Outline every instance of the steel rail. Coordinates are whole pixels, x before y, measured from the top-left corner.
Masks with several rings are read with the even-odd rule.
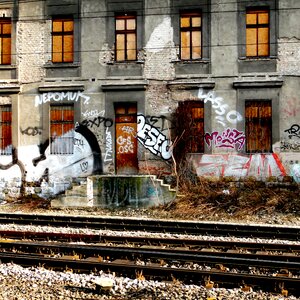
[[[136,276],[137,272],[144,275],[146,278],[158,280],[171,280],[175,278],[186,283],[202,284],[208,279],[219,285],[219,287],[238,287],[245,284],[252,286],[255,289],[261,289],[267,291],[275,291],[280,292],[280,287],[284,286],[292,295],[299,296],[300,292],[299,288],[300,278],[293,278],[282,276],[278,277],[248,274],[213,271],[193,270],[181,268],[170,268],[154,266],[144,266],[132,264],[129,262],[119,263],[121,262],[113,263],[85,260],[77,260],[61,258],[55,258],[43,257],[39,255],[11,253],[0,253],[0,258],[2,262],[13,262],[25,266],[35,266],[37,265],[58,270],[77,270],[83,272],[96,272],[99,270],[114,272],[121,276],[128,276],[132,278]]]
[[[233,250],[237,251],[241,250],[258,251],[279,251],[296,255],[300,255],[300,244],[277,243],[259,242],[246,242],[238,240],[222,240],[224,241],[206,239],[204,240],[183,238],[171,238],[157,237],[135,236],[112,235],[94,234],[77,234],[49,232],[16,231],[15,231],[6,230],[4,231],[0,231],[0,240],[8,239],[23,240],[42,241],[46,240],[50,241],[69,242],[79,242],[103,244],[112,243],[120,245],[124,244],[136,246],[165,246],[169,248],[176,247],[184,247],[192,250],[199,251],[204,248],[228,250]]]
[[[152,248],[121,247],[89,245],[63,243],[12,241],[2,242],[0,244],[0,251],[12,251],[19,253],[22,251],[28,253],[37,253],[47,255],[67,254],[76,257],[110,257],[110,259],[129,259],[134,260],[138,258],[147,259],[169,260],[173,261],[201,263],[222,264],[228,266],[235,267],[239,266],[268,268],[293,270],[297,271],[300,270],[300,256],[276,255],[267,255],[248,253],[236,253],[220,252],[200,251],[176,249]]]
[[[23,214],[8,214],[0,213],[0,224],[20,224],[49,226],[89,228],[94,229],[128,230],[135,231],[167,232],[169,233],[201,235],[199,234],[244,237],[248,237],[271,238],[293,240],[300,240],[300,227],[295,227],[260,225],[238,224],[207,222],[183,221],[155,220],[151,219],[145,219],[106,217],[67,216]]]

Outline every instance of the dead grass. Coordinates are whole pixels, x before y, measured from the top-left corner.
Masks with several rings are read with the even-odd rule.
[[[216,180],[197,179],[199,181],[192,183],[186,182],[182,184],[178,192],[182,195],[172,202],[152,209],[152,213],[159,212],[160,214],[171,215],[175,218],[203,218],[203,216],[215,215],[222,216],[229,215],[233,217],[252,216],[264,213],[267,214],[277,213],[300,214],[300,190],[299,185],[292,183],[285,184],[281,183],[275,183],[270,187],[265,182],[257,181],[251,177],[242,181],[232,181],[228,179]]]

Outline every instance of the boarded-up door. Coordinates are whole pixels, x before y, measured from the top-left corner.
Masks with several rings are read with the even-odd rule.
[[[115,130],[116,134],[116,174],[138,174],[137,145],[137,107],[136,103],[119,103],[115,105],[115,121],[116,126]]]

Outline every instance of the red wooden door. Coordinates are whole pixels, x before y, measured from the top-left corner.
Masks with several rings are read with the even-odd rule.
[[[121,103],[115,105],[115,117],[116,146],[116,174],[138,174],[137,145],[137,110],[136,103]]]

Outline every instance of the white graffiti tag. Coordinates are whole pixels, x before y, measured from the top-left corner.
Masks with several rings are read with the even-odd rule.
[[[131,140],[131,136],[123,137],[124,136],[119,136],[117,139],[117,153],[134,153],[133,145],[133,141]]]
[[[83,114],[84,118],[88,119],[86,118],[95,118],[99,116],[100,116],[104,117],[105,113],[105,111],[104,110],[100,111],[99,112],[96,108],[96,110],[92,110],[90,111],[86,110],[85,112],[82,112],[82,116]]]
[[[106,149],[104,158],[104,162],[112,161],[112,136],[110,131],[108,127],[106,129]]]
[[[53,92],[43,93],[40,95],[36,95],[35,100],[35,105],[36,107],[42,104],[52,101],[58,102],[63,101],[72,101],[77,102],[81,97],[84,101],[83,104],[88,104],[90,99],[90,97],[86,95],[79,91],[75,92],[71,92],[70,91],[66,92]]]
[[[134,128],[130,126],[123,126],[122,129],[122,131],[133,136],[134,137],[135,137]]]
[[[139,141],[144,147],[148,149],[155,155],[160,155],[163,159],[167,160],[171,158],[172,154],[172,142],[163,134],[155,127],[147,123],[146,122],[146,118],[142,115],[138,115],[138,125],[137,123],[138,132],[137,136]]]
[[[242,121],[243,118],[239,112],[232,110],[228,112],[227,111],[229,107],[227,104],[223,103],[223,98],[221,97],[217,97],[215,92],[213,91],[209,91],[206,95],[204,92],[202,88],[200,88],[198,92],[198,98],[205,101],[203,102],[206,103],[209,101],[212,103],[212,107],[217,115],[216,118],[220,124],[222,124],[225,128],[227,119],[228,122],[232,124],[236,124],[238,122]],[[226,121],[225,118],[224,116],[226,113],[226,118]]]

